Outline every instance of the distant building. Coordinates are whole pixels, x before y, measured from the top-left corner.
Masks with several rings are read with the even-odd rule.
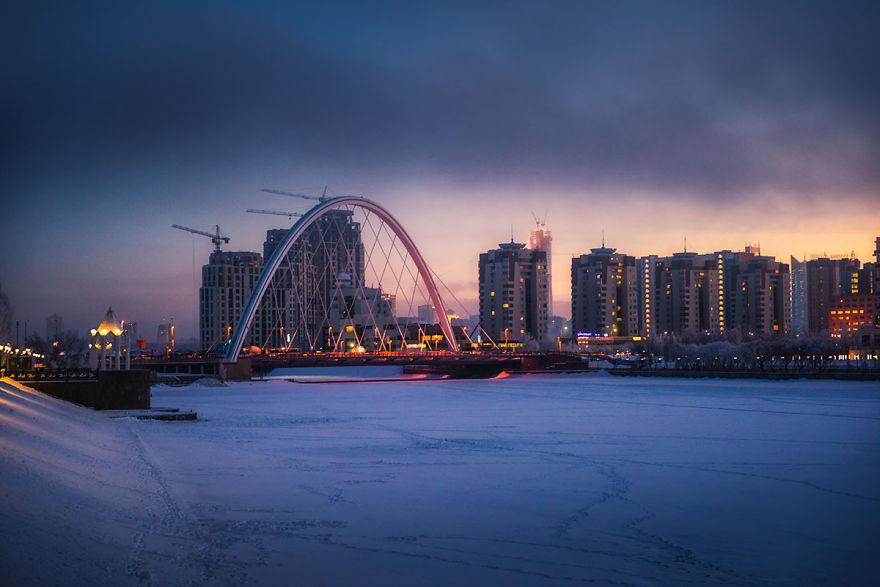
[[[340,318],[333,313],[346,307],[343,297],[357,297],[359,306],[370,303],[372,290],[364,287],[365,262],[360,224],[353,220],[353,212],[346,210],[330,210],[315,220],[280,260],[279,264],[254,315],[244,345],[270,349],[285,348],[316,350],[335,346],[328,332]],[[203,269],[200,293],[200,343],[203,351],[229,341],[262,272],[288,233],[288,229],[269,229],[266,234],[262,255],[252,252],[214,252]],[[379,299],[385,299],[393,306],[393,298],[379,294]]]
[[[590,336],[634,336],[638,334],[638,287],[635,257],[616,253],[616,249],[603,246],[591,249],[591,254],[573,258],[571,266],[572,300],[572,329],[575,336],[585,332]]]
[[[266,334],[265,339],[257,346],[269,348],[285,348],[290,346],[292,334],[296,331],[295,324],[297,292],[294,281],[295,271],[291,271],[290,260],[290,255],[286,255],[281,262],[253,319]],[[263,245],[263,265],[267,263],[289,231],[288,229],[269,229],[266,233],[266,239]]]
[[[880,262],[880,236],[875,241],[874,262],[867,262],[863,267],[855,256],[820,257],[807,262],[807,294],[810,331],[816,333],[828,333],[836,337],[867,337],[876,336],[871,331],[880,325]]]
[[[656,328],[657,324],[656,290],[656,281],[661,264],[660,257],[653,255],[639,258],[637,262],[639,309],[639,334],[647,338],[658,334]]]
[[[785,334],[791,331],[791,279],[788,265],[777,262],[773,257],[761,256],[758,248],[749,246],[742,253],[725,250],[703,255],[685,251],[668,257],[646,256],[638,259],[638,331],[643,336],[671,334],[696,334],[721,335],[734,332],[741,334]]]
[[[793,334],[802,334],[809,332],[807,294],[807,274],[805,261],[799,261],[792,255],[790,261],[791,283],[792,327]]]
[[[875,242],[875,249],[874,254],[875,260],[871,267],[872,281],[872,288],[875,296],[880,297],[880,237],[876,237]],[[878,303],[878,308],[880,308],[880,303]]]
[[[122,323],[123,330],[128,340],[133,341],[137,341],[137,323],[130,320],[123,320]]]
[[[558,338],[569,338],[572,336],[571,329],[571,321],[562,316],[553,315],[548,318],[548,335],[551,340],[554,340]]]
[[[418,321],[422,324],[433,324],[438,322],[438,318],[435,306],[432,304],[423,304],[418,306]]]
[[[829,316],[831,299],[846,295],[858,294],[860,289],[859,269],[860,265],[859,259],[849,258],[832,259],[825,256],[806,262],[807,306],[808,329],[812,333],[827,333],[830,329]]]
[[[546,227],[545,222],[536,220],[536,228],[530,232],[529,245],[529,249],[544,251],[546,255],[547,281],[547,306],[548,316],[553,316],[553,310],[552,271],[552,239],[551,232]]]
[[[266,233],[266,239],[263,245],[263,259],[267,262],[289,231],[288,229],[269,229]]]
[[[479,258],[479,296],[481,328],[498,344],[514,342],[521,343],[531,339],[541,342],[546,339],[548,314],[548,283],[547,252],[536,249],[526,249],[524,244],[515,243],[512,239],[510,243],[501,243],[498,248],[481,254]]]
[[[173,319],[170,323],[164,316],[157,328],[157,346],[170,349],[172,345],[173,335]]]
[[[742,334],[750,333],[759,334],[788,334],[791,329],[791,304],[790,291],[791,287],[790,274],[788,265],[777,262],[773,257],[756,255],[741,263],[736,271],[734,281],[725,288],[728,299],[734,300],[734,311],[728,319],[728,330],[739,329]]]
[[[52,314],[46,321],[46,340],[50,342],[59,341],[64,332],[64,325],[63,318],[57,314]]]
[[[200,309],[200,345],[204,351],[229,342],[262,270],[262,257],[259,253],[249,252],[213,251],[210,256],[208,264],[202,267],[202,285],[199,291]],[[245,346],[261,346],[266,335],[266,320],[255,319],[245,340]]]
[[[275,275],[268,297],[264,302],[262,311],[268,334],[267,346],[271,348],[290,347],[305,350],[319,350],[327,343],[325,334],[332,323],[329,308],[338,295],[337,289],[341,283],[337,278],[342,274],[347,275],[353,288],[357,291],[365,285],[365,256],[360,223],[354,220],[353,212],[348,210],[329,210],[316,219],[289,250]],[[267,261],[288,231],[268,230],[264,251]]]
[[[862,325],[873,325],[877,308],[875,295],[870,294],[852,294],[832,298],[829,302],[829,333],[833,336],[839,338],[850,338],[860,332]]]
[[[673,334],[714,332],[721,332],[723,319],[721,311],[717,305],[719,294],[717,263],[713,255],[702,255],[685,251],[669,257],[657,259],[653,267],[654,273],[650,281],[653,286],[652,295],[644,302],[651,307],[642,311],[646,317],[652,308],[653,334]]]
[[[325,330],[326,348],[331,350],[353,352],[399,350],[401,342],[400,332],[394,316],[394,296],[382,293],[380,288],[355,287],[347,274],[341,272],[338,277],[339,283],[331,300],[328,315],[328,325]]]

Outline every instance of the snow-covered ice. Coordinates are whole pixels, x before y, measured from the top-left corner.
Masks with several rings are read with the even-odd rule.
[[[139,421],[77,407],[0,382],[0,575],[7,584],[557,585],[583,583],[649,585],[871,584],[880,571],[880,387],[869,382],[633,379],[594,375],[512,376],[504,379],[312,384],[276,380],[224,386],[154,387],[153,405],[197,410],[197,422]]]

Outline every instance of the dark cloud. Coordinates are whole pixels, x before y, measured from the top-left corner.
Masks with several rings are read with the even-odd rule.
[[[790,197],[832,197],[857,203],[840,210],[870,210],[880,186],[880,95],[876,2],[586,2],[261,2],[34,2],[0,3],[0,232],[5,238],[0,272],[17,311],[35,321],[57,310],[83,321],[110,304],[128,307],[146,321],[193,313],[192,290],[203,244],[172,233],[171,222],[202,226],[217,223],[234,235],[236,246],[257,249],[266,225],[246,216],[245,207],[279,207],[257,189],[316,183],[392,199],[413,192],[412,202],[384,202],[425,233],[422,241],[437,246],[476,208],[468,199],[476,193],[507,194],[512,217],[543,193],[555,217],[594,212],[584,197],[558,194],[618,194],[629,206],[676,211],[664,222],[671,231],[691,212],[725,202],[731,218],[750,218],[750,196],[784,192],[761,210],[801,219],[815,213]],[[483,247],[481,234],[463,234],[452,266],[471,267],[462,258]],[[423,199],[441,194],[462,200],[442,203],[444,215],[425,223]],[[451,277],[465,284],[473,277],[463,269]],[[585,217],[578,230],[597,228]],[[473,226],[493,231],[483,217]],[[560,243],[568,236],[554,227]],[[717,217],[699,221],[714,227]]]
[[[478,183],[545,181],[567,186],[602,184],[698,193],[707,198],[768,188],[814,192],[826,189],[877,190],[879,158],[877,9],[870,3],[554,3],[547,5],[502,2],[477,5],[337,4],[320,9],[269,2],[247,10],[234,4],[80,5],[28,5],[27,12],[7,14],[6,54],[16,56],[4,65],[2,171],[11,181],[35,173],[112,173],[143,162],[185,162],[192,168],[274,154],[297,162],[383,177],[437,176]]]

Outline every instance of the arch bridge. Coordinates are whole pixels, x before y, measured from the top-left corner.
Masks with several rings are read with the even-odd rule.
[[[397,314],[404,308],[412,316],[421,300],[432,309],[449,349],[458,352],[458,345],[444,305],[429,268],[410,237],[398,221],[383,207],[363,197],[343,196],[322,201],[300,217],[280,240],[267,260],[230,339],[224,360],[229,363],[236,362],[257,319],[267,323],[257,324],[262,333],[279,331],[283,343],[305,351],[338,350],[344,338],[343,350],[405,350],[414,341],[408,340],[407,325],[400,325]],[[414,325],[420,342],[424,333],[418,321]]]

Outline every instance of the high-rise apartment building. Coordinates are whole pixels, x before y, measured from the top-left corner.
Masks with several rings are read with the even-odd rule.
[[[638,281],[639,335],[649,337],[657,334],[656,327],[656,306],[655,295],[657,272],[661,262],[659,257],[655,255],[649,255],[638,259],[637,264]]]
[[[249,299],[263,266],[262,257],[259,253],[246,252],[213,251],[210,256],[208,264],[202,267],[202,285],[199,291],[200,309],[200,344],[203,351],[228,342]],[[245,346],[262,346],[266,327],[265,320],[256,317],[244,342]]]
[[[792,255],[790,260],[791,286],[792,324],[792,332],[795,334],[802,334],[809,331],[808,318],[806,261],[799,261]]]
[[[510,243],[501,243],[498,248],[481,254],[479,258],[479,298],[481,327],[493,341],[522,342],[532,339],[542,342],[547,337],[548,303],[548,283],[547,252],[537,249],[526,249],[524,244],[515,243],[512,239]]]
[[[739,264],[734,280],[726,290],[728,298],[734,300],[734,313],[728,318],[729,329],[738,328],[742,334],[788,334],[791,329],[791,304],[790,291],[791,287],[790,274],[788,265],[777,262],[772,257],[756,255]]]
[[[174,331],[173,318],[170,322],[167,318],[163,317],[157,328],[157,344],[160,348],[167,349],[171,349],[173,345],[172,342],[174,339]]]
[[[875,241],[874,262],[868,262],[861,266],[860,261],[853,257],[819,257],[806,263],[807,298],[809,329],[812,333],[827,333],[839,337],[853,336],[862,331],[866,325],[880,324],[878,317],[880,310],[880,236]]]
[[[359,292],[365,285],[365,256],[360,223],[354,220],[352,210],[332,210],[325,213],[309,226],[298,241],[290,250],[285,261],[289,276],[290,300],[288,307],[286,328],[292,335],[291,346],[302,349],[315,349],[321,347],[333,320],[331,306],[343,284]]]
[[[723,314],[717,303],[724,299],[719,290],[719,281],[724,281],[714,255],[703,255],[684,251],[654,262],[653,291],[647,303],[653,306],[653,322],[654,334],[710,333],[720,332],[723,327]]]
[[[358,308],[371,306],[370,299],[384,299],[383,312],[393,300],[364,286],[365,262],[360,223],[353,220],[353,211],[333,210],[325,213],[312,223],[281,260],[256,312],[244,345],[265,348],[295,348],[305,350],[321,350],[334,338],[329,331],[343,319],[351,320],[350,305],[340,301],[350,297]],[[270,259],[287,234],[288,229],[272,229],[267,231],[262,254],[247,252],[215,252],[203,269],[202,287],[200,291],[201,345],[205,349],[227,341],[241,316],[266,261]]]
[[[633,336],[638,334],[638,290],[636,261],[634,257],[617,253],[615,249],[603,246],[591,249],[591,254],[573,258],[571,266],[572,300],[572,329],[575,334],[586,333],[590,336]]]
[[[744,334],[787,334],[791,329],[790,276],[788,265],[776,262],[773,257],[761,256],[757,247],[747,247],[744,252],[722,251],[702,255],[691,252],[676,253],[670,257],[645,256],[637,261],[639,311],[638,315],[638,331],[643,336],[686,333],[720,335],[733,332]]]
[[[875,260],[871,268],[872,280],[872,286],[874,295],[880,297],[880,237],[876,237],[875,242],[875,249],[874,254]],[[879,303],[877,307],[880,307]]]
[[[809,332],[814,333],[825,333],[829,332],[830,300],[845,295],[859,294],[860,285],[859,274],[860,262],[856,259],[849,258],[833,259],[825,257],[821,257],[806,262],[807,301],[808,309],[807,315]]]
[[[543,220],[536,220],[536,228],[531,231],[529,242],[530,249],[544,251],[546,255],[547,281],[547,300],[548,316],[553,316],[552,262],[552,237]]]

